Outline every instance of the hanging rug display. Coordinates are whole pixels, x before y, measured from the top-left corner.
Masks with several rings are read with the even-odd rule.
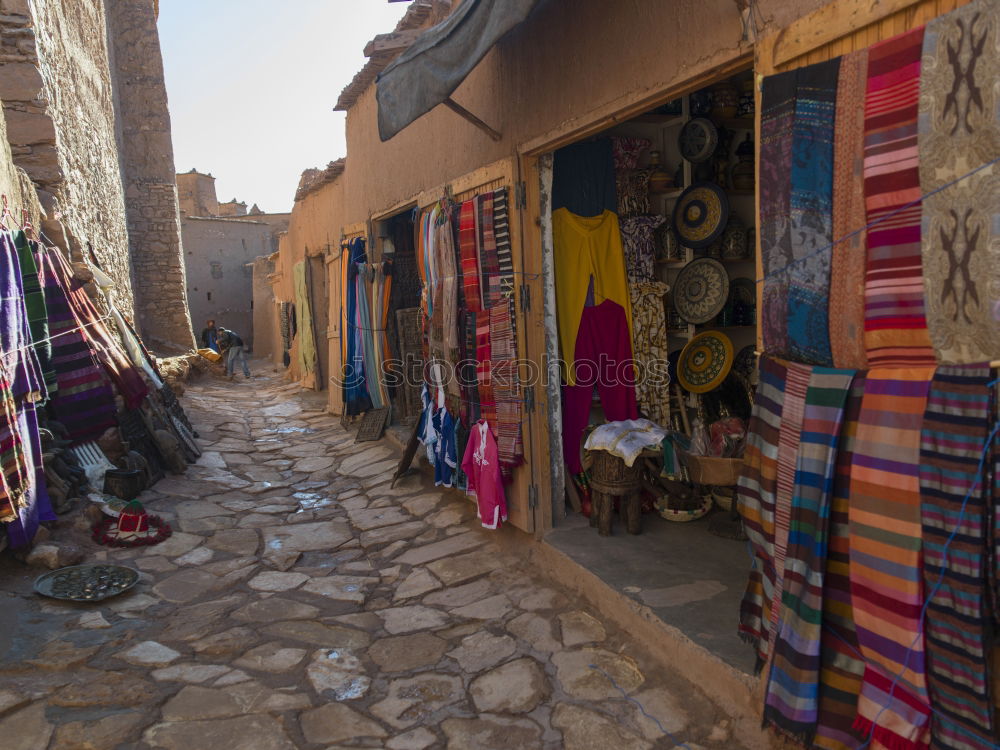
[[[727,301],[729,293],[729,280],[724,266],[716,260],[709,258],[696,258],[682,268],[675,281],[673,292],[673,300],[674,306],[680,316],[689,323],[698,324],[705,323],[713,319],[721,312]]]
[[[118,595],[132,588],[139,580],[139,572],[126,566],[107,564],[85,564],[66,567],[48,572],[38,577],[34,583],[34,589],[38,594],[56,599],[74,601],[98,601]]]
[[[685,190],[677,200],[673,215],[673,226],[682,245],[694,249],[706,248],[720,238],[724,232],[729,218],[729,203],[726,194],[718,185],[708,182],[702,182],[693,185]]]
[[[96,523],[91,531],[94,541],[107,546],[120,547],[150,546],[154,545],[170,537],[172,533],[171,527],[159,517],[147,513],[141,503],[133,500],[121,508],[117,518],[111,517],[103,518]]]
[[[705,393],[714,389],[722,383],[731,370],[733,362],[733,346],[731,340],[723,333],[716,331],[709,331],[696,335],[682,350],[677,367],[678,378],[681,385],[688,391],[694,393]]]

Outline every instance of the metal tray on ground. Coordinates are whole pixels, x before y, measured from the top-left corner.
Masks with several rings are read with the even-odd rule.
[[[365,413],[358,431],[355,442],[361,442],[372,441],[380,439],[384,431],[390,415],[389,407],[380,407],[382,408],[372,409]]]
[[[100,601],[120,594],[132,588],[139,580],[139,572],[129,567],[107,564],[84,564],[61,568],[41,575],[34,581],[34,590],[44,596],[67,601]]]

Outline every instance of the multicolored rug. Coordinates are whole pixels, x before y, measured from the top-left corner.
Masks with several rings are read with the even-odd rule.
[[[746,590],[741,602],[738,629],[740,636],[754,647],[757,655],[757,671],[761,669],[769,657],[768,627],[764,624],[770,622],[770,604],[773,593],[774,577],[773,557],[778,447],[787,370],[784,364],[762,355],[759,365],[759,382],[748,427],[743,469],[736,488],[736,503],[749,539],[753,562]]]
[[[480,285],[482,292],[484,308],[489,310],[500,300],[501,286],[499,261],[494,230],[494,221],[493,217],[494,207],[492,192],[476,196],[478,221],[477,231],[479,262],[481,276]]]
[[[921,506],[919,477],[921,432],[933,367],[913,368],[879,368],[868,371],[851,471],[850,495],[850,581],[858,641],[866,663],[855,728],[894,750],[922,750],[930,741],[930,704],[926,683],[924,640],[919,615],[923,600],[921,565]]]
[[[480,272],[477,245],[477,221],[476,200],[472,199],[461,203],[459,218],[459,244],[460,264],[465,304],[467,309],[474,312],[478,312],[483,310],[482,290],[480,284]]]
[[[791,193],[789,176],[792,169],[792,140],[795,115],[796,70],[765,77],[761,95],[761,119],[759,173],[760,241],[764,276],[763,305],[761,320],[764,350],[774,356],[787,356],[788,264],[793,260],[790,217],[791,209]]]
[[[831,501],[826,570],[824,581],[821,646],[821,667],[819,679],[819,710],[814,745],[825,750],[858,750],[866,739],[853,728],[864,669],[856,634],[850,586],[850,557],[849,522],[850,472],[857,443],[857,430],[865,384],[865,373],[858,373],[853,381],[844,411],[839,448],[837,454]]]
[[[986,631],[986,567],[988,563],[986,504],[978,466],[988,434],[991,405],[989,382],[991,378],[989,366],[939,366],[931,384],[921,433],[920,484],[922,504],[924,592],[927,598],[925,628],[928,686],[935,713],[933,720],[934,747],[958,750],[989,750],[996,746],[987,647],[991,640]]]
[[[864,287],[867,235],[864,196],[864,114],[868,59],[868,49],[842,55],[837,86],[834,134],[834,152],[832,216],[832,234],[834,241],[830,272],[829,307],[829,333],[833,362],[836,367],[864,369],[867,365],[864,341],[864,326],[865,314]]]
[[[994,250],[1000,243],[1000,164],[994,164],[933,195],[929,193],[1000,156],[1000,54],[1000,0],[978,0],[928,23],[923,42],[923,67],[920,83],[919,139],[920,151],[919,189],[923,192],[922,247],[927,323],[938,361],[948,364],[971,364],[994,359],[1000,351],[1000,324],[996,290],[1000,289],[1000,267]]]
[[[497,416],[494,428],[501,467],[508,476],[511,469],[523,462],[521,392],[516,357],[516,342],[514,336],[510,301],[503,301],[490,309],[490,334],[492,369],[491,378],[496,404]]]
[[[920,28],[872,46],[869,51],[868,72],[865,105],[864,187],[868,228],[865,292],[865,344],[870,366],[917,366],[935,362],[925,316],[923,271],[921,257],[921,213],[917,121],[924,28]]]
[[[787,317],[789,357],[795,361],[827,366],[833,365],[830,340],[828,309],[832,247],[832,203],[834,160],[834,113],[840,58],[798,69],[796,82],[795,115],[793,124],[790,208],[792,263],[788,270],[788,304]]]
[[[818,695],[824,579],[827,553],[827,532],[835,466],[845,404],[855,375],[855,371],[816,367],[809,377],[796,466],[788,543],[784,569],[784,585],[780,594],[782,610],[780,628],[775,642],[764,710],[764,720],[783,733],[805,744],[812,742],[818,717]]]

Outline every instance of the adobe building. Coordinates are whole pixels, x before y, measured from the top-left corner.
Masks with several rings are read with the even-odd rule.
[[[712,86],[750,95],[749,114],[717,116],[718,124],[736,132],[733,149],[748,136],[759,157],[760,76],[793,70],[890,39],[967,3],[963,0],[905,0],[877,4],[840,0],[680,0],[638,0],[611,11],[605,0],[510,0],[523,15],[479,20],[495,33],[453,47],[463,52],[449,55],[449,34],[464,27],[447,19],[473,5],[445,0],[413,0],[396,28],[371,40],[365,48],[369,61],[340,96],[335,108],[346,112],[347,155],[333,171],[307,170],[296,198],[287,236],[268,275],[274,311],[297,301],[293,273],[304,264],[325,272],[326,292],[314,294],[313,315],[327,321],[326,372],[305,371],[292,352],[289,377],[314,387],[325,385],[327,373],[343,372],[343,352],[350,325],[343,302],[351,281],[343,258],[348,241],[363,239],[369,265],[386,260],[395,227],[415,228],[420,213],[443,199],[459,202],[506,188],[509,199],[518,359],[536,369],[559,359],[552,233],[554,154],[564,147],[604,136],[641,137],[662,153],[679,187],[691,186],[695,170],[682,164],[678,134],[711,99]],[[770,747],[770,739],[759,732],[760,679],[754,675],[753,656],[736,635],[736,614],[750,561],[741,543],[694,536],[697,524],[668,524],[669,530],[600,541],[579,515],[567,515],[567,476],[561,448],[560,378],[558,370],[525,389],[522,416],[524,459],[506,489],[511,523],[499,535],[522,550],[526,560],[559,574],[601,611],[650,644],[740,718],[734,730],[747,747]],[[750,229],[758,224],[756,171],[752,185],[730,190],[730,205]],[[740,278],[762,278],[758,252],[732,261]],[[659,192],[653,212],[670,216],[681,189]],[[753,352],[760,335],[759,320],[732,335]],[[329,412],[344,413],[343,390],[328,387]],[[696,328],[692,324],[669,332],[679,340],[690,340]],[[412,63],[427,48],[435,51],[435,65]],[[628,577],[644,569],[649,575],[638,583]],[[656,272],[675,278],[679,266]],[[474,6],[488,15],[488,3]]]
[[[135,321],[144,339],[159,350],[188,350],[193,343],[186,299],[169,117],[156,22],[157,8],[154,0],[2,0],[0,10],[0,90],[11,169],[16,168],[28,179],[33,190],[4,192],[14,213],[25,210],[48,242],[59,246],[74,259],[93,258],[117,282],[115,297],[118,307]]]
[[[218,325],[238,332],[249,347],[254,348],[255,331],[254,320],[253,263],[258,257],[270,255],[278,250],[278,236],[287,228],[290,214],[265,214],[255,204],[253,213],[248,214],[246,203],[234,200],[220,204],[217,198],[214,176],[193,170],[176,175],[179,199],[190,316],[198,336],[208,319],[214,319]]]

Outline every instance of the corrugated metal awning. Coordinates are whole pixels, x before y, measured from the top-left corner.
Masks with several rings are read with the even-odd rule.
[[[401,55],[381,73],[377,80],[378,125],[381,141],[387,141],[419,117],[447,100],[476,65],[503,36],[523,21],[540,0],[464,0],[445,20],[425,32]]]

